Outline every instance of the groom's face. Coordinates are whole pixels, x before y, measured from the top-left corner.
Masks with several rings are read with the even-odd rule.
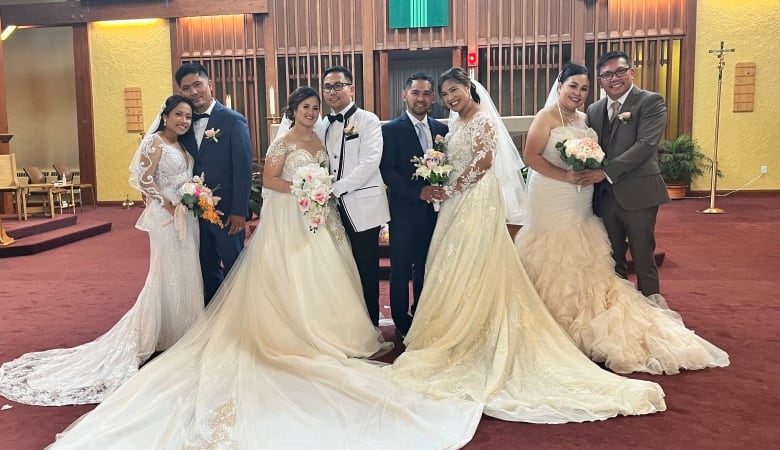
[[[354,91],[354,87],[351,81],[347,79],[344,73],[338,72],[331,72],[323,79],[323,87],[328,87],[329,91],[323,90],[323,97],[326,102],[334,113],[340,112],[352,102]],[[341,90],[336,90],[336,85]]]
[[[617,100],[631,88],[633,84],[633,76],[634,72],[629,63],[623,58],[614,58],[607,61],[599,70],[598,76],[600,84],[610,99]]]
[[[199,113],[206,111],[211,104],[213,99],[211,82],[208,77],[195,73],[191,73],[182,78],[179,86],[181,91],[181,95],[191,100],[195,108],[195,111]]]

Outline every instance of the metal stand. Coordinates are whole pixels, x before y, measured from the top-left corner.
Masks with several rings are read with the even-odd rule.
[[[730,52],[735,52],[735,49],[724,49],[724,42],[720,41],[720,50],[709,50],[709,53],[715,53],[718,59],[718,84],[716,102],[716,112],[715,135],[713,161],[711,175],[710,207],[700,212],[707,214],[724,214],[725,210],[715,207],[718,166],[718,143],[719,125],[722,79],[722,75],[725,64],[725,53]]]

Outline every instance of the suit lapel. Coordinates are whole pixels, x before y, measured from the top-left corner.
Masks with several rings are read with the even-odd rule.
[[[621,113],[629,110],[633,105],[638,97],[639,88],[633,86],[623,105],[621,105]],[[613,121],[612,120],[608,143],[613,139],[615,134],[620,127],[621,123],[616,117]],[[606,112],[606,101],[605,103],[605,114]]]

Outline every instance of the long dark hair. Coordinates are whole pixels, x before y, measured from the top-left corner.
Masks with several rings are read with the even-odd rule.
[[[470,85],[470,93],[472,98],[476,103],[480,103],[479,95],[477,94],[475,85],[471,83],[471,79],[466,71],[459,67],[452,67],[446,71],[439,77],[437,89],[441,94],[443,82],[449,81],[453,81],[464,86]]]
[[[175,107],[181,103],[185,103],[189,105],[194,112],[194,106],[191,100],[180,95],[172,95],[166,99],[165,104],[160,114],[160,118],[158,126],[155,132],[164,130],[165,126],[165,120],[163,116],[169,115]]]
[[[294,113],[301,102],[308,98],[316,97],[319,104],[321,101],[318,91],[313,88],[308,86],[301,86],[293,91],[288,98],[287,105],[285,109],[284,116],[291,121],[291,127],[295,125]]]

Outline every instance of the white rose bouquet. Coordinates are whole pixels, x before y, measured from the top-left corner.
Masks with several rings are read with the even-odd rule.
[[[585,137],[580,139],[571,139],[556,143],[556,148],[560,151],[560,155],[563,161],[571,167],[575,171],[579,171],[587,169],[599,169],[605,167],[608,162],[603,151],[598,143],[589,137]],[[577,185],[578,192],[581,192],[581,186]]]
[[[296,170],[293,176],[291,189],[291,193],[297,197],[299,209],[308,220],[309,231],[316,232],[318,228],[325,220],[328,214],[327,202],[332,191],[332,179],[327,169],[316,164],[312,163],[301,167]]]
[[[447,159],[444,149],[444,139],[441,135],[437,135],[434,139],[434,148],[427,149],[422,156],[414,156],[411,160],[415,167],[415,171],[412,176],[412,179],[421,178],[427,181],[434,186],[441,186],[449,181],[449,175],[452,170],[452,166],[446,163]],[[434,202],[434,210],[439,211],[440,207],[439,202]]]

